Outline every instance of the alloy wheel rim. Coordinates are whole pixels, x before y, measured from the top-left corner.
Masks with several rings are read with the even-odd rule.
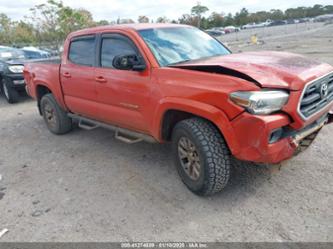
[[[45,104],[44,109],[44,110],[46,121],[50,127],[54,128],[56,126],[56,122],[57,122],[56,116],[54,108],[52,108],[49,104]]]
[[[194,144],[189,138],[185,137],[181,137],[179,140],[178,145],[178,154],[180,161],[182,167],[187,175],[190,179],[195,181],[199,179],[200,178],[201,170],[200,160],[198,152]]]

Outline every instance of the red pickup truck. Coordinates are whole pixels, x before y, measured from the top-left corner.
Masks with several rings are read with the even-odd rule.
[[[37,100],[39,110],[51,132],[62,135],[72,129],[74,119],[82,128],[89,129],[103,127],[115,130],[115,137],[127,143],[139,142],[143,140],[151,142],[172,142],[173,154],[176,166],[182,180],[189,189],[199,195],[210,195],[223,189],[227,183],[230,175],[231,157],[252,162],[277,163],[289,158],[309,145],[323,126],[332,121],[333,93],[333,67],[327,64],[317,62],[295,54],[280,52],[253,52],[233,54],[221,43],[207,34],[193,27],[182,25],[160,24],[135,24],[98,27],[79,31],[70,34],[65,42],[61,63],[54,61],[25,64],[24,74],[28,93]]]

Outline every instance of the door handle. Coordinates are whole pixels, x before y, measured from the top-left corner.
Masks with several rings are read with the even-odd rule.
[[[71,78],[71,74],[68,72],[64,72],[63,75],[65,78]]]
[[[104,77],[100,76],[99,76],[95,78],[96,81],[100,83],[106,83],[107,81]]]

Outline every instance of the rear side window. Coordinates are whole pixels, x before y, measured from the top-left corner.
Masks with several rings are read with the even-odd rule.
[[[137,54],[137,51],[134,44],[125,37],[123,37],[119,35],[115,35],[114,37],[106,37],[102,39],[101,56],[101,65],[102,67],[113,68],[113,60],[115,56],[122,55],[130,55]]]
[[[94,65],[95,57],[95,37],[93,36],[87,36],[89,37],[84,37],[76,38],[71,42],[69,52],[69,60],[74,63],[76,64],[88,66],[92,66]]]

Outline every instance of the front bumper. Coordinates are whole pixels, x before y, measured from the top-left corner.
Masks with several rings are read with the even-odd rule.
[[[326,115],[321,118],[310,125],[299,131],[291,131],[291,133],[286,133],[286,137],[290,137],[291,139],[292,145],[296,148],[298,148],[301,142],[306,138],[315,133],[316,133],[322,129],[332,118],[330,118],[328,117],[332,115]]]
[[[266,116],[258,116],[247,113],[244,113],[234,120],[233,120],[232,124],[239,148],[234,155],[237,159],[261,163],[277,163],[290,158],[297,152],[301,141],[305,138],[318,131],[325,125],[333,121],[333,114],[328,113],[309,125],[299,130],[296,130],[290,126],[292,122],[288,116],[284,114],[277,114]],[[278,138],[274,138],[274,134],[278,134]]]
[[[4,80],[7,82],[8,86],[17,90],[25,90],[25,85],[26,87],[25,81],[23,75],[24,74],[8,74],[4,76]]]

